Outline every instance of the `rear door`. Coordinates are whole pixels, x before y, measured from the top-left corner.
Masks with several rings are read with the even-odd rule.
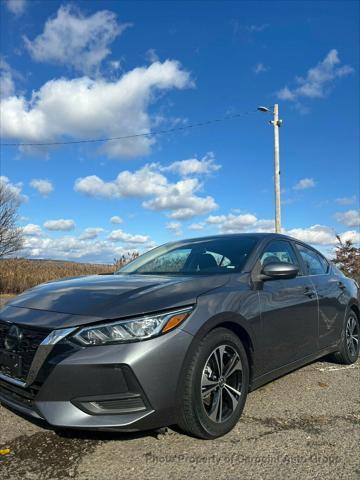
[[[344,286],[338,276],[333,273],[331,267],[327,261],[320,253],[313,249],[300,243],[296,243],[296,247],[304,263],[306,272],[310,281],[312,282],[317,292],[319,304],[319,349],[325,348],[334,344],[339,340],[347,303],[344,290]]]
[[[259,261],[262,266],[269,262],[279,262],[293,263],[299,267],[299,274],[295,279],[273,280],[264,281],[259,291],[259,296],[261,312],[261,340],[264,372],[270,371],[309,355],[317,351],[318,347],[318,306],[316,292],[309,278],[302,274],[302,266],[292,244],[286,240],[271,240],[264,248],[260,256]],[[262,268],[258,264],[257,268]]]

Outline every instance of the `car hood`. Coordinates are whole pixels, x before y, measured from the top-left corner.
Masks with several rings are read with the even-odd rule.
[[[195,303],[198,296],[208,291],[223,285],[228,281],[230,275],[191,276],[112,275],[92,275],[94,276],[81,277],[46,283],[29,290],[20,295],[6,305],[0,312],[0,320],[46,328],[64,328],[82,325],[106,319],[114,319],[164,310],[170,308],[175,308]]]

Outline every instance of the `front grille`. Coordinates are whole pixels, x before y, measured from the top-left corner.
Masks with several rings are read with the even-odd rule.
[[[0,363],[0,373],[17,379],[25,382],[37,349],[41,343],[47,336],[49,332],[28,327],[18,326],[21,333],[21,337],[19,341],[11,342],[14,344],[9,344],[9,332],[13,325],[0,320],[0,352],[5,352],[5,354],[9,354],[18,355],[21,359],[21,364],[16,375],[14,372],[9,366]]]

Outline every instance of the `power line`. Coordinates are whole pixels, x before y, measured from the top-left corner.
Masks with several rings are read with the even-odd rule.
[[[234,119],[256,113],[257,109],[249,111],[228,115],[218,118],[181,126],[175,127],[168,129],[154,131],[146,133],[140,133],[129,135],[114,137],[94,139],[77,140],[52,142],[43,142],[21,143],[23,142],[15,143],[0,143],[0,147],[6,146],[7,147],[36,146],[54,146],[78,144],[91,143],[97,143],[143,137],[149,137],[159,135],[169,134],[174,132],[186,130],[193,128],[206,126],[212,124]]]

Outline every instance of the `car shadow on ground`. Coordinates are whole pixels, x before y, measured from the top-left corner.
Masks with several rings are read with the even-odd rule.
[[[16,415],[31,423],[35,426],[44,430],[55,433],[58,437],[77,440],[102,441],[120,441],[133,440],[146,437],[158,438],[159,436],[167,433],[168,427],[161,427],[156,429],[137,432],[122,432],[114,430],[95,430],[56,427],[51,425],[44,420],[28,416],[6,405],[1,404],[2,407],[7,409]],[[176,426],[172,426],[171,428],[181,433]]]

